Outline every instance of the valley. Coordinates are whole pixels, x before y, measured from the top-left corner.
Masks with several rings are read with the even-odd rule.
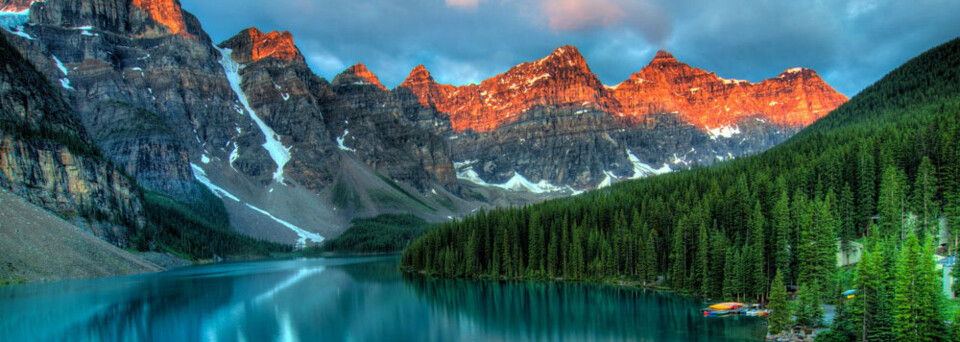
[[[954,268],[960,233],[960,42],[947,21],[937,33],[908,27],[900,34],[884,34],[858,18],[914,15],[886,3],[860,6],[817,3],[810,12],[775,3],[790,19],[754,8],[735,15],[744,21],[731,24],[712,3],[696,9],[685,3],[533,0],[528,2],[444,1],[383,4],[373,0],[345,3],[311,0],[270,7],[242,0],[211,13],[211,2],[168,0],[0,0],[0,312],[0,335],[20,340],[78,339],[83,340],[384,340],[395,335],[417,340],[653,340],[960,341]],[[924,3],[929,19],[936,20],[953,5]],[[59,321],[37,334],[51,317]]]

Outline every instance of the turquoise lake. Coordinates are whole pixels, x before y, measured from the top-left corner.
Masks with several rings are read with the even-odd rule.
[[[404,275],[397,268],[399,257],[372,257],[259,261],[188,267],[156,274],[0,287],[0,340],[9,341],[735,341],[763,340],[765,320],[745,317],[707,318],[701,316],[702,302],[694,298],[647,291],[593,285],[447,280]]]

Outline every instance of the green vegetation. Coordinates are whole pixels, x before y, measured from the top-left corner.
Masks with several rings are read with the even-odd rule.
[[[0,279],[0,286],[13,285],[18,284],[22,284],[28,282],[24,279],[19,277],[20,276],[16,276],[12,279]]]
[[[365,207],[361,198],[355,191],[341,182],[337,182],[334,187],[332,197],[333,204],[339,208],[348,208],[351,204],[355,210],[363,210]]]
[[[429,223],[418,217],[407,214],[384,214],[373,218],[354,219],[351,223],[351,227],[337,238],[326,240],[321,247],[311,247],[304,251],[305,254],[336,253],[391,253],[398,252],[408,245],[411,241],[426,232]]]
[[[153,112],[133,105],[129,103],[118,101],[108,101],[99,103],[102,111],[129,111],[137,114],[121,116],[124,120],[116,120],[109,122],[109,129],[99,132],[95,136],[96,140],[101,142],[116,139],[134,137],[132,138],[141,137],[146,134],[150,134],[161,133],[165,135],[174,136],[174,132],[160,116]]]
[[[782,273],[778,270],[771,285],[770,300],[767,307],[773,311],[769,317],[769,331],[774,334],[778,333],[787,329],[790,325],[790,321],[792,317],[792,313],[788,304],[786,288],[783,282]]]
[[[370,191],[371,199],[380,204],[396,204],[412,206],[418,205],[424,209],[435,213],[437,210],[426,203],[403,188],[391,179],[381,174],[377,173],[377,176],[393,188],[403,194],[406,198],[398,198],[389,192],[374,190]]]
[[[857,304],[834,322],[856,328],[860,340],[928,340],[932,332],[943,335],[939,294],[932,294],[930,245],[917,242],[934,240],[936,217],[947,216],[954,234],[960,226],[960,65],[960,40],[955,40],[927,52],[894,71],[819,122],[778,147],[756,156],[638,181],[621,183],[603,190],[526,207],[481,212],[462,221],[443,224],[424,235],[403,252],[402,267],[407,270],[448,277],[512,279],[557,279],[579,281],[631,281],[648,284],[662,274],[672,289],[717,299],[764,299],[778,270],[786,284],[800,285],[797,314],[801,324],[816,326],[822,320],[821,301],[837,301],[841,291],[835,251],[849,242],[866,236],[866,255],[856,274]]]
[[[191,260],[207,259],[215,257],[246,257],[269,256],[275,253],[292,251],[292,246],[261,241],[241,236],[231,230],[227,214],[220,200],[200,184],[201,199],[193,203],[185,203],[155,192],[139,189],[135,195],[143,199],[147,222],[135,222],[134,214],[108,212],[122,207],[116,198],[108,198],[109,205],[103,206],[81,198],[76,216],[64,215],[70,221],[78,216],[89,222],[109,223],[126,227],[125,236],[137,250],[144,251],[151,250],[166,251]],[[14,101],[9,104],[14,110],[0,111],[0,135],[9,134],[28,144],[55,151],[63,146],[76,156],[83,156],[108,164],[81,124],[74,117],[74,110],[60,97],[60,93],[14,48],[0,36],[0,67],[5,67],[6,72],[0,73],[0,81],[11,88],[7,93]],[[101,133],[100,139],[119,138],[145,132],[173,133],[160,117],[153,113],[128,104],[114,101],[99,104],[116,110],[135,111],[136,115],[126,122],[116,122],[111,131]],[[121,168],[115,168],[131,184],[137,183]]]
[[[102,159],[99,150],[82,135],[82,126],[73,119],[73,111],[59,95],[58,91],[22,56],[18,50],[10,45],[4,37],[0,37],[0,67],[5,68],[6,72],[0,74],[0,81],[9,87],[10,96],[15,96],[26,98],[31,97],[39,108],[23,107],[21,112],[5,111],[0,113],[0,132],[11,134],[23,140],[34,142],[50,142],[63,145],[75,155],[95,157],[98,161]],[[33,93],[22,89],[32,89],[38,93]],[[16,108],[12,102],[10,109]]]
[[[185,203],[155,192],[144,191],[144,205],[148,220],[147,229],[135,231],[130,239],[140,251],[158,249],[168,251],[191,260],[209,259],[217,256],[225,258],[230,257],[264,257],[292,251],[292,246],[259,240],[244,236],[234,232],[230,228],[228,216],[222,202],[204,187],[200,186],[202,195],[200,200],[193,203]]]

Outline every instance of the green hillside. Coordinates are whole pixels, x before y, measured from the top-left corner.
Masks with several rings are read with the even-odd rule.
[[[812,301],[835,298],[842,285],[835,265],[838,238],[843,244],[869,236],[871,249],[887,240],[898,250],[909,235],[917,235],[919,246],[935,237],[937,217],[950,216],[950,227],[958,227],[960,158],[960,40],[952,40],[909,61],[794,138],[762,154],[716,165],[617,185],[572,198],[557,200],[519,209],[493,210],[433,229],[405,250],[401,264],[406,270],[450,277],[621,282],[662,286],[715,299],[763,300],[778,269],[782,272],[785,284],[794,284],[814,294]],[[888,267],[896,267],[898,258],[892,256],[885,261]]]

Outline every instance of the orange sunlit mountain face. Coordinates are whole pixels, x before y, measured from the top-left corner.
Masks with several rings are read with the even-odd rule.
[[[183,18],[181,7],[177,1],[173,0],[133,0],[132,4],[150,15],[153,20],[166,27],[171,34],[187,36],[191,36],[187,31],[186,24]]]
[[[450,114],[453,127],[456,131],[470,130],[485,132],[516,120],[529,108],[539,105],[567,105],[605,111],[628,122],[641,122],[647,115],[674,112],[686,121],[704,129],[731,125],[744,118],[753,117],[783,126],[802,127],[810,124],[845,102],[847,98],[825,83],[813,70],[801,68],[790,69],[773,78],[755,84],[745,81],[723,79],[712,73],[684,64],[665,51],[660,51],[650,64],[621,84],[610,87],[602,84],[575,47],[565,46],[557,49],[550,55],[537,61],[518,65],[508,71],[477,84],[458,86],[437,84],[424,66],[417,66],[400,86],[412,89],[422,104]]]

